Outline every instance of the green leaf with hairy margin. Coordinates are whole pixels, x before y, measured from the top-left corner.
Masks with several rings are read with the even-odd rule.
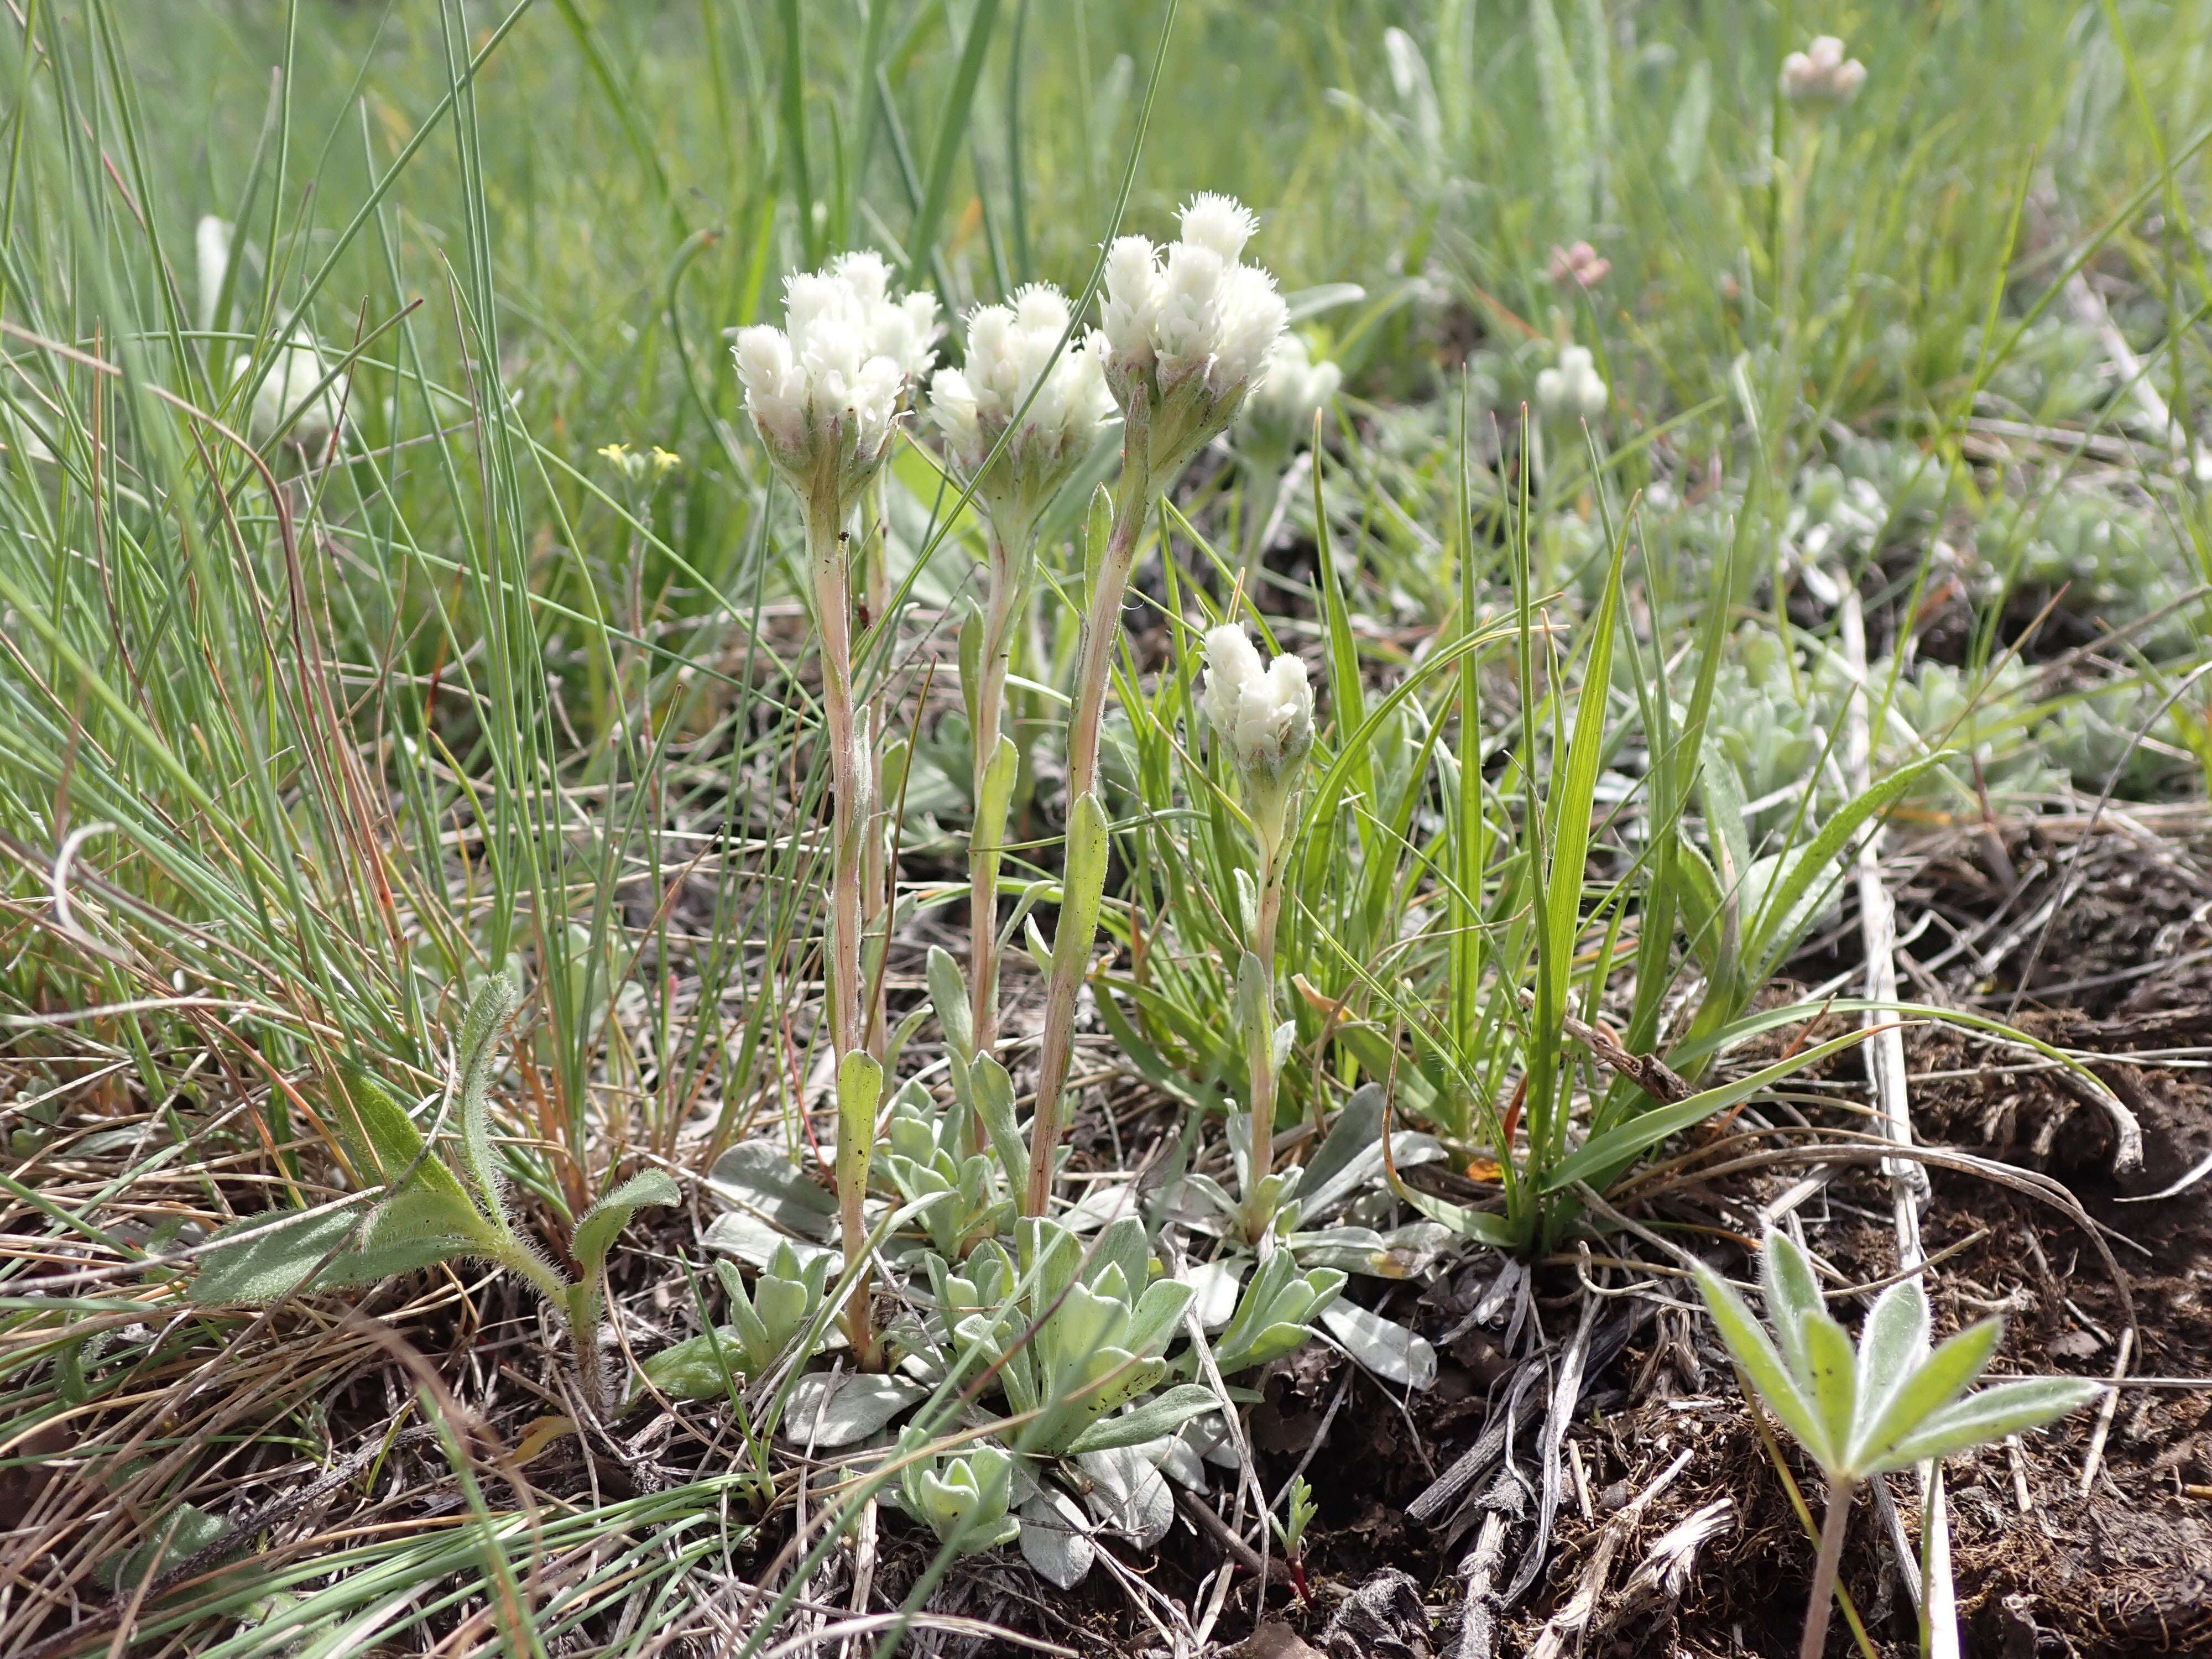
[[[1917,1278],[1911,1278],[1887,1287],[1867,1317],[1861,1336],[1858,1352],[1857,1420],[1862,1428],[1877,1423],[1927,1358],[1929,1317],[1927,1299]],[[1861,1448],[1855,1439],[1852,1457],[1859,1462]]]
[[[933,1009],[944,1033],[948,1048],[963,1060],[971,1056],[975,1047],[971,1005],[967,981],[957,960],[941,946],[932,946],[927,958],[927,978]]]
[[[862,1190],[867,1180],[875,1133],[875,1117],[882,1091],[882,1069],[872,1055],[857,1048],[842,1057],[837,1068],[838,1133],[836,1155],[836,1179],[841,1194]]]
[[[1866,1412],[1851,1448],[1852,1462],[1869,1472],[1888,1462],[1896,1446],[1918,1433],[1936,1414],[1952,1404],[1982,1373],[2002,1336],[2002,1320],[1992,1318],[1978,1322],[1939,1346],[1895,1389],[1879,1412]]]
[[[1770,1231],[1760,1253],[1760,1279],[1778,1346],[1799,1384],[1811,1391],[1811,1371],[1804,1331],[1807,1322],[1826,1314],[1810,1260],[1788,1232]]]
[[[478,1202],[492,1215],[504,1215],[504,1182],[490,1138],[488,1093],[496,1060],[498,1041],[520,1004],[520,988],[512,975],[503,971],[486,975],[469,1003],[457,1052],[459,1103],[465,1139]]]
[[[1971,1447],[1998,1440],[2005,1435],[2042,1425],[2094,1401],[2106,1386],[2087,1379],[2047,1378],[2000,1383],[1953,1405],[1924,1422],[1917,1432],[1893,1448],[1881,1460],[1881,1468],[1904,1468],[1927,1459],[1939,1459]]]
[[[979,1055],[969,1073],[974,1104],[1012,1188],[1018,1193],[1025,1188],[1029,1176],[1030,1162],[1027,1144],[1021,1134],[1015,1112],[1015,1096],[1011,1077],[1002,1064],[993,1056]]]
[[[1099,1419],[1075,1437],[1066,1449],[1071,1455],[1145,1443],[1176,1432],[1183,1424],[1221,1406],[1218,1397],[1207,1387],[1194,1383],[1176,1385],[1123,1415]]]
[[[599,1272],[616,1237],[638,1210],[647,1206],[673,1206],[681,1202],[681,1191],[674,1179],[665,1171],[653,1168],[639,1172],[594,1204],[575,1224],[570,1250],[588,1277]]]
[[[1758,1395],[1782,1422],[1784,1428],[1826,1468],[1834,1466],[1821,1418],[1799,1389],[1769,1336],[1737,1292],[1710,1268],[1698,1262],[1692,1267],[1696,1281],[1725,1346]]]
[[[1094,792],[1086,791],[1071,808],[1066,826],[1061,902],[1052,948],[1053,974],[1078,981],[1088,963],[1096,937],[1108,864],[1109,826],[1104,811]]]
[[[1826,1444],[1838,1452],[1846,1452],[1851,1439],[1856,1407],[1856,1356],[1850,1337],[1838,1322],[1823,1310],[1804,1319],[1798,1328],[1805,1354],[1804,1388],[1822,1422]]]

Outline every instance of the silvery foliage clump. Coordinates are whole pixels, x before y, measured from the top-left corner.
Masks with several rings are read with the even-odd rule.
[[[1244,1286],[1227,1326],[1213,1341],[1213,1358],[1224,1376],[1261,1365],[1294,1352],[1309,1338],[1311,1325],[1338,1296],[1346,1280],[1343,1272],[1326,1267],[1300,1270],[1290,1249],[1277,1249],[1267,1255]]]
[[[1181,211],[1179,240],[1162,248],[1139,234],[1118,238],[1109,247],[1102,311],[1105,377],[1110,392],[1132,423],[1144,422],[1149,472],[1147,497],[1169,485],[1200,447],[1230,425],[1255,386],[1287,322],[1287,309],[1271,275],[1240,257],[1258,222],[1250,210],[1225,195],[1200,194]]]
[[[1285,329],[1269,352],[1260,379],[1249,395],[1235,427],[1235,442],[1255,466],[1279,471],[1297,451],[1312,440],[1315,417],[1334,398],[1341,386],[1342,372],[1335,362],[1314,361],[1308,343],[1301,334]]]
[[[781,1242],[750,1290],[735,1262],[717,1261],[715,1273],[725,1291],[730,1322],[666,1348],[643,1363],[641,1369],[653,1386],[679,1399],[704,1400],[723,1396],[732,1382],[755,1380],[773,1370],[816,1320],[824,1297],[828,1274],[836,1258],[826,1251],[814,1250],[802,1264],[789,1240]]]
[[[1005,1231],[1013,1218],[1012,1200],[994,1147],[969,1152],[961,1146],[960,1117],[938,1112],[924,1090],[909,1084],[895,1097],[884,1132],[881,1167],[890,1185],[907,1202],[930,1200],[921,1217],[934,1250],[948,1260],[961,1260],[978,1243]]]
[[[1562,348],[1556,366],[1540,371],[1535,380],[1536,402],[1546,420],[1561,422],[1595,420],[1603,415],[1609,404],[1609,389],[1596,370],[1592,353],[1583,346],[1571,345]]]
[[[993,1364],[1012,1414],[1035,1417],[1008,1435],[1020,1450],[1057,1456],[1124,1443],[1091,1431],[1106,1413],[1152,1390],[1168,1373],[1164,1351],[1176,1335],[1194,1291],[1188,1283],[1151,1276],[1151,1248],[1141,1221],[1128,1216],[1110,1224],[1091,1243],[1056,1221],[1024,1217],[1016,1223],[1014,1251],[994,1239],[982,1243],[957,1271],[936,1256],[925,1258],[952,1352]]]
[[[1917,1276],[1888,1287],[1875,1303],[1856,1349],[1842,1325],[1826,1309],[1810,1261],[1787,1233],[1770,1230],[1761,1248],[1761,1285],[1773,1334],[1763,1327],[1733,1286],[1701,1263],[1695,1269],[1698,1287],[1723,1340],[1750,1386],[1833,1484],[1850,1487],[1884,1472],[1944,1457],[2053,1420],[2098,1398],[2102,1385],[2085,1379],[2051,1377],[2001,1382],[1969,1395],[2002,1339],[2002,1321],[1993,1316],[1931,1348],[1929,1302]]]
[[[1023,550],[1038,515],[1089,455],[1115,410],[1103,376],[1104,337],[1097,332],[1070,340],[1071,313],[1065,295],[1049,283],[1032,283],[1018,289],[1009,305],[985,305],[969,315],[966,362],[939,371],[929,384],[929,413],[958,478],[974,484],[975,499],[1007,548]]]
[[[737,331],[732,350],[750,413],[775,466],[804,501],[848,514],[887,455],[889,441],[903,399],[935,362],[936,297],[926,292],[892,296],[888,267],[879,255],[864,251],[842,255],[817,272],[792,274],[785,282],[785,325],[757,325]]]
[[[911,1518],[928,1525],[939,1539],[963,1555],[995,1548],[1013,1541],[1021,1531],[1021,1522],[1008,1512],[1012,1492],[1013,1457],[988,1442],[969,1443],[951,1455],[932,1454],[927,1431],[914,1425],[902,1432],[896,1445],[899,1457],[908,1460],[900,1472],[899,1504]]]

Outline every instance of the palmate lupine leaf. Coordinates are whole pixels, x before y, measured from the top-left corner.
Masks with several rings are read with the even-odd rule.
[[[2002,1334],[2001,1320],[1983,1321],[1929,1352],[1926,1295],[1916,1278],[1888,1288],[1870,1314],[1858,1349],[1823,1304],[1809,1259],[1789,1236],[1770,1230],[1762,1249],[1761,1279],[1775,1333],[1771,1337],[1733,1288],[1702,1263],[1695,1268],[1697,1282],[1724,1342],[1751,1388],[1820,1466],[1832,1484],[1847,1490],[1883,1472],[1945,1456],[2054,1419],[2095,1399],[2104,1386],[2088,1379],[2055,1377],[2004,1382],[1970,1396],[1965,1392],[1983,1372]]]

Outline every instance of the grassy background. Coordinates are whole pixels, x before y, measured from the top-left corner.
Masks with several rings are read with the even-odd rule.
[[[808,1064],[817,799],[791,527],[740,418],[720,331],[775,313],[781,273],[827,251],[873,245],[959,310],[1036,276],[1079,288],[1113,228],[1121,173],[1135,153],[1126,227],[1155,233],[1200,188],[1233,191],[1263,216],[1255,255],[1324,301],[1309,325],[1348,370],[1346,440],[1326,466],[1339,614],[1303,561],[1273,596],[1286,641],[1328,637],[1336,753],[1371,748],[1287,933],[1291,965],[1326,998],[1359,991],[1377,951],[1403,950],[1407,1016],[1449,1126],[1454,1089],[1486,1097],[1519,1051],[1449,939],[1495,921],[1491,964],[1526,965],[1540,856],[1517,863],[1504,786],[1455,816],[1458,785],[1519,735],[1437,739],[1481,677],[1439,677],[1353,734],[1361,684],[1515,609],[1510,551],[1562,596],[1554,652],[1577,685],[1614,513],[1651,489],[1632,574],[1636,650],[1594,700],[1608,767],[1626,766],[1702,617],[1721,616],[1714,724],[1764,833],[1820,815],[1840,696],[1826,610],[1791,605],[1810,566],[1839,567],[1873,614],[1896,738],[1879,764],[1948,740],[1965,752],[1914,809],[1932,818],[2090,794],[2121,769],[2130,793],[2201,795],[2204,714],[2191,678],[2211,565],[2192,428],[2212,289],[2192,216],[2203,202],[2208,6],[2069,4],[45,4],[0,27],[5,173],[5,470],[0,470],[0,999],[8,1021],[8,1230],[16,1291],[0,1363],[0,1474],[30,1493],[42,1586],[0,1601],[0,1647],[50,1620],[189,1503],[210,1513],[359,1442],[366,1417],[332,1424],[333,1382],[380,1349],[300,1310],[139,1330],[168,1290],[143,1263],[193,1228],[333,1192],[318,1082],[343,1056],[435,1086],[458,986],[518,960],[538,990],[509,1092],[517,1179],[550,1214],[574,1214],[629,1164],[702,1169],[732,1139],[769,1123],[799,1146]],[[1236,1073],[1209,893],[1236,856],[1176,768],[1189,662],[1171,639],[1146,664],[1171,669],[1131,702],[1127,783],[1158,818],[1158,868],[1204,871],[1129,897],[1139,934],[1178,942],[1126,987],[1133,1049],[1200,1100]],[[436,1583],[468,1599],[545,1539],[480,1493],[480,1534],[365,1537],[318,1559],[310,1539],[235,1571],[142,1627],[299,1586],[305,1608],[194,1651],[275,1652],[289,1629],[390,1631],[426,1615],[380,1600],[391,1583]],[[548,1631],[664,1584],[677,1606],[706,1594],[684,1576],[727,1541],[723,1486],[738,1476],[563,1519],[595,1551],[589,1571],[533,1593]],[[250,387],[295,313],[337,362],[354,437],[333,465],[311,471],[281,443],[248,453]],[[1522,400],[1569,339],[1590,346],[1615,394],[1592,459],[1547,434],[1549,461],[1517,530],[1490,471]],[[877,665],[894,708],[948,652],[966,531],[933,526],[933,474],[901,461],[896,538],[916,574],[910,627]],[[1870,70],[1865,94],[1832,122],[1778,110],[1781,56],[1817,30],[1841,34]],[[962,820],[961,749],[941,720],[915,732],[914,902],[944,897],[928,838]],[[1200,538],[1234,544],[1242,485],[1202,470],[1176,579],[1205,574]],[[201,216],[236,219],[229,305],[207,327],[194,270]],[[2093,647],[2081,673],[2052,676],[2007,659],[2056,595],[2049,638]],[[1598,289],[1563,294],[1547,274],[1553,246],[1587,237],[1613,263]],[[462,1286],[445,1282],[386,1317],[428,1342],[456,1312]],[[65,1482],[42,1482],[40,1434],[96,1431]],[[680,465],[633,480],[598,453],[658,444]],[[1628,915],[1630,881],[1588,896],[1601,928]],[[638,1567],[613,1544],[650,1519],[664,1542]],[[1065,672],[1066,629],[1038,641],[1030,672]],[[635,1651],[651,1621],[593,1626]]]

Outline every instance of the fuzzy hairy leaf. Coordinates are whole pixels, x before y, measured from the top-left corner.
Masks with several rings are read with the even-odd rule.
[[[1725,1346],[1758,1395],[1782,1422],[1784,1428],[1825,1468],[1833,1466],[1822,1419],[1798,1386],[1769,1336],[1739,1294],[1717,1274],[1700,1263],[1693,1267],[1697,1283]]]
[[[1066,1449],[1076,1455],[1145,1443],[1176,1431],[1186,1422],[1219,1407],[1220,1401],[1209,1388],[1188,1382],[1170,1389],[1121,1416],[1100,1419],[1076,1437]]]
[[[653,1169],[641,1171],[594,1204],[577,1223],[571,1238],[571,1251],[587,1276],[598,1273],[616,1237],[638,1210],[647,1206],[674,1206],[681,1202],[681,1192],[673,1178],[662,1170]]]
[[[2105,1385],[2086,1379],[2047,1378],[2000,1383],[1960,1401],[1924,1420],[1917,1432],[1891,1448],[1881,1459],[1881,1468],[1904,1468],[1929,1458],[1940,1459],[1977,1445],[1992,1443],[2008,1434],[2040,1426],[2097,1400]]]
[[[1826,1315],[1809,1257],[1788,1233],[1777,1230],[1769,1233],[1761,1249],[1760,1279],[1777,1343],[1796,1380],[1810,1394],[1814,1394],[1805,1328],[1809,1321]]]
[[[498,1042],[520,1004],[520,988],[512,975],[503,971],[487,975],[469,1003],[457,1051],[459,1097],[465,1139],[477,1200],[492,1215],[504,1214],[504,1179],[491,1141],[488,1097],[490,1081],[496,1065]]]
[[[1941,1345],[1904,1378],[1877,1413],[1865,1413],[1851,1448],[1851,1462],[1870,1473],[1888,1464],[1896,1447],[1918,1432],[1970,1387],[1986,1365],[2002,1336],[2002,1321],[1992,1317],[1967,1328]]]

